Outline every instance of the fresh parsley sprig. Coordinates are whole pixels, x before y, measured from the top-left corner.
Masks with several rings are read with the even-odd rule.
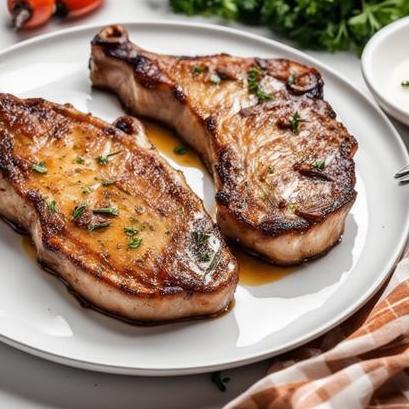
[[[334,51],[343,50],[355,50],[360,51],[374,33],[384,26],[396,20],[409,14],[409,2],[405,0],[364,0],[360,1],[342,0],[170,0],[170,4],[175,12],[191,15],[217,16],[227,20],[237,20],[245,23],[262,25],[266,26],[276,33],[283,35],[304,48]]]

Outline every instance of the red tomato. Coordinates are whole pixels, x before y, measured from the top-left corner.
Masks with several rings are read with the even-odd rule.
[[[86,14],[91,12],[101,6],[104,0],[57,0],[57,10],[56,15],[63,17],[78,17]]]
[[[8,0],[8,9],[12,15],[14,27],[18,29],[22,27],[27,28],[33,28],[42,25],[48,21],[54,12],[55,8],[55,0]]]

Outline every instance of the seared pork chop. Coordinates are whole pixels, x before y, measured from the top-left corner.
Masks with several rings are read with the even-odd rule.
[[[112,126],[94,117],[79,112],[69,105],[62,106],[39,99],[22,100],[8,94],[0,94],[0,215],[27,230],[32,236],[40,261],[53,270],[80,296],[103,311],[122,318],[139,321],[161,321],[213,314],[224,311],[232,300],[238,278],[236,261],[226,246],[219,230],[204,210],[201,200],[188,188],[182,175],[170,167],[146,138],[141,123],[130,117],[119,118]]]
[[[336,120],[336,114],[328,103],[323,100],[323,83],[320,73],[312,68],[292,61],[281,59],[238,58],[225,54],[201,57],[177,57],[157,54],[143,50],[129,41],[127,31],[122,26],[111,26],[102,30],[92,41],[91,78],[93,86],[110,90],[117,94],[125,107],[131,112],[159,120],[174,128],[200,155],[213,175],[216,187],[217,219],[223,232],[250,250],[277,264],[295,264],[324,253],[337,243],[343,231],[345,218],[355,199],[355,174],[353,157],[358,145],[342,124]]]

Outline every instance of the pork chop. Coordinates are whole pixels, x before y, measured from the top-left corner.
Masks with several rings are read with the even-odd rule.
[[[31,234],[41,262],[56,272],[71,289],[98,309],[121,318],[138,321],[162,321],[214,314],[224,311],[232,300],[238,279],[237,263],[227,247],[218,228],[204,210],[201,200],[186,185],[183,175],[170,167],[146,138],[142,124],[132,117],[121,117],[112,126],[88,114],[82,114],[69,105],[62,106],[40,99],[22,100],[7,94],[0,94],[0,214]]]
[[[355,171],[353,158],[358,142],[336,118],[336,114],[328,103],[323,100],[323,83],[320,73],[313,68],[285,59],[240,58],[224,54],[200,57],[180,57],[156,54],[142,49],[129,41],[128,33],[122,26],[114,25],[104,29],[92,40],[92,52],[90,64],[92,85],[115,92],[129,112],[160,120],[175,129],[187,143],[197,151],[213,175],[216,188],[217,220],[224,234],[275,264],[295,264],[324,253],[339,241],[344,228],[345,219],[355,199]]]

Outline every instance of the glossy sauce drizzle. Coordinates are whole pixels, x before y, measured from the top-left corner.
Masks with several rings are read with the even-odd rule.
[[[249,254],[238,248],[233,248],[233,252],[239,262],[240,270],[240,284],[248,286],[257,286],[269,283],[280,279],[294,270],[290,267],[280,267],[274,266],[256,257]],[[146,122],[145,124],[148,137],[155,147],[167,158],[172,160],[182,167],[193,167],[198,169],[203,172],[207,171],[197,155],[190,148],[183,154],[178,154],[173,151],[177,147],[183,145],[183,142],[171,131],[151,122]]]
[[[24,253],[29,256],[30,259],[35,261],[36,259],[37,261],[37,253],[34,245],[30,237],[28,236],[23,236],[21,240],[21,243]]]
[[[260,259],[245,252],[237,247],[233,247],[233,252],[239,262],[240,270],[240,284],[247,286],[258,286],[279,280],[294,270],[290,267],[282,267],[274,266]],[[148,137],[154,145],[166,158],[170,159],[182,167],[191,168],[193,167],[203,172],[207,171],[196,153],[189,149],[183,154],[178,154],[173,151],[177,147],[184,144],[174,133],[167,129],[151,122],[146,122],[145,124]],[[24,252],[33,260],[37,260],[37,253],[32,241],[29,236],[23,236],[21,244]]]

